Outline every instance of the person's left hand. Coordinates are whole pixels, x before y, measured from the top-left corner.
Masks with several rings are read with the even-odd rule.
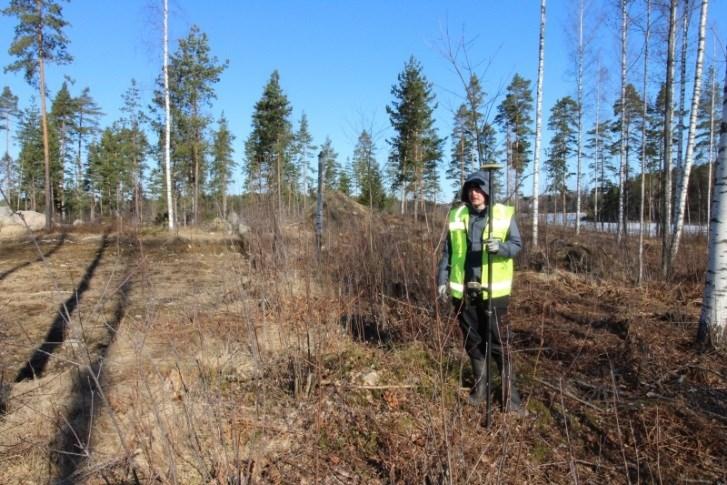
[[[499,251],[500,245],[499,241],[495,239],[490,239],[486,241],[486,247],[488,252],[491,253],[496,253]]]

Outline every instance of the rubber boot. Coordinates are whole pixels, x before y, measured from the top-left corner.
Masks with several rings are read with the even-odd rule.
[[[487,373],[486,362],[484,359],[471,358],[471,363],[474,381],[468,400],[470,404],[476,405],[480,404],[486,400],[488,389],[487,390],[486,371]]]

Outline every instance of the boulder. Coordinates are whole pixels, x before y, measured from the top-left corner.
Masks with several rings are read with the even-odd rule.
[[[45,215],[34,211],[19,211],[11,217],[15,221],[15,223],[25,227],[26,223],[31,230],[39,230],[44,228],[46,223],[46,219]],[[25,224],[24,224],[19,215],[20,214],[24,218]]]
[[[81,219],[77,219],[73,221],[72,225],[75,227],[77,227],[83,225],[83,221]]]
[[[240,219],[238,215],[235,211],[230,211],[227,215],[227,220],[233,227],[237,225],[239,223]]]
[[[239,236],[242,236],[250,232],[250,227],[245,224],[241,222],[240,222],[237,227]]]

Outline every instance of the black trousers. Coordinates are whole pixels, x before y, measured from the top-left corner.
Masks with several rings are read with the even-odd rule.
[[[460,327],[463,333],[464,347],[470,358],[484,360],[486,356],[487,332],[490,331],[491,335],[492,348],[491,352],[503,379],[503,403],[506,394],[510,394],[510,390],[513,386],[513,379],[515,372],[512,355],[512,333],[507,319],[508,297],[493,299],[493,323],[489,324],[487,314],[487,301],[481,298],[472,300],[466,297],[462,300],[453,299]]]

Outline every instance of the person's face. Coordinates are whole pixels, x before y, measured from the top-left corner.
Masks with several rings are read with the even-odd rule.
[[[470,186],[468,190],[468,197],[470,202],[473,207],[482,207],[486,205],[487,197],[485,193],[477,186]]]

